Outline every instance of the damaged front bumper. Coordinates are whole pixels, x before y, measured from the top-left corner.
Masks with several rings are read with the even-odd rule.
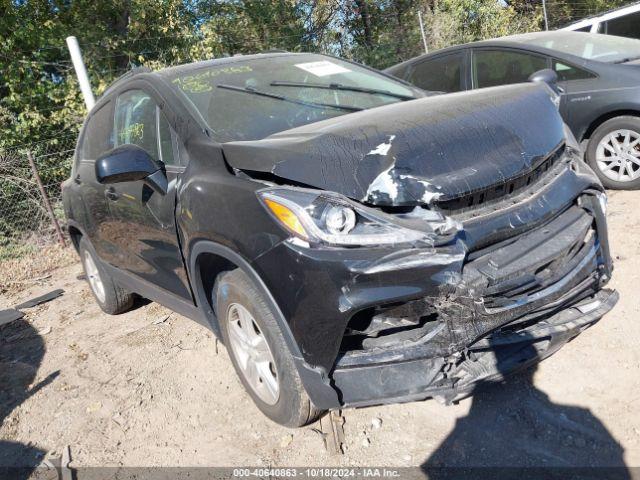
[[[297,365],[312,401],[321,409],[407,401],[435,397],[448,402],[469,394],[479,382],[498,380],[520,368],[547,357],[609,311],[617,301],[617,293],[603,288],[612,272],[606,223],[599,198],[599,188],[591,173],[560,168],[517,196],[505,197],[504,202],[473,210],[463,221],[464,227],[459,242],[434,252],[417,249],[310,249],[286,240],[254,261],[254,266],[270,288],[289,325],[302,354]],[[287,276],[278,274],[286,264]]]
[[[481,383],[496,382],[551,355],[611,310],[618,299],[618,293],[604,288],[597,293],[543,320],[512,331],[494,332],[448,360],[442,357],[416,359],[367,365],[338,365],[333,374],[335,388],[340,392],[342,406],[363,406],[414,401],[432,398],[447,403],[466,397]]]
[[[501,380],[507,375],[549,356],[609,311],[616,303],[619,294],[601,287],[610,279],[611,263],[606,244],[606,224],[595,195],[582,195],[577,202],[548,222],[506,242],[478,250],[467,256],[459,283],[440,287],[441,295],[410,302],[414,312],[429,315],[419,338],[409,341],[390,342],[398,332],[368,342],[367,348],[342,352],[331,376],[343,406],[357,406],[414,400],[435,397],[447,403],[470,394],[479,383]],[[391,309],[383,314],[392,319],[401,316]],[[406,316],[406,304],[400,309]]]

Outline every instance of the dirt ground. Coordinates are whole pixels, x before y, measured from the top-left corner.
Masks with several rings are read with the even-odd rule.
[[[430,401],[345,411],[346,453],[332,456],[324,449],[321,435],[311,427],[291,431],[272,423],[254,407],[236,377],[225,350],[206,329],[152,302],[119,316],[104,315],[93,300],[87,284],[76,277],[82,272],[79,262],[52,272],[52,276],[0,297],[0,309],[58,287],[66,293],[52,302],[26,310],[26,318],[0,329],[0,465],[60,454],[65,445],[71,446],[72,466],[362,466],[469,465],[550,466],[640,465],[640,192],[611,192],[609,210],[610,235],[616,268],[611,286],[619,290],[622,299],[609,315],[534,370],[449,407]]]

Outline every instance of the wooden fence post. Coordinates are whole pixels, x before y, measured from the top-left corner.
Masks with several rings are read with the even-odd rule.
[[[42,197],[46,208],[50,216],[53,225],[56,231],[59,240],[62,245],[66,247],[66,243],[61,229],[59,223],[56,218],[52,207],[43,185],[35,164],[31,151],[27,151],[28,160]]]

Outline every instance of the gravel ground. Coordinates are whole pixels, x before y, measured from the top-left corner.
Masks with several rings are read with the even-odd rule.
[[[59,455],[65,446],[70,446],[73,467],[96,466],[316,466],[515,465],[640,466],[640,294],[640,207],[640,192],[612,192],[608,219],[616,268],[611,286],[619,290],[622,299],[610,314],[535,369],[449,407],[431,401],[344,411],[345,453],[339,456],[326,451],[317,425],[293,431],[271,423],[253,405],[237,379],[225,350],[206,329],[156,304],[148,303],[120,316],[103,315],[92,298],[87,284],[76,277],[82,272],[79,263],[60,269],[22,291],[2,294],[0,309],[55,288],[65,288],[65,296],[26,311],[26,318],[0,329],[0,464]]]

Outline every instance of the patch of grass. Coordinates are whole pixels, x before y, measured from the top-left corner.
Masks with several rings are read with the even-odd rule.
[[[74,248],[69,243],[65,248],[56,242],[32,238],[19,244],[15,243],[0,244],[0,293],[13,293],[21,290],[29,286],[29,280],[39,278],[56,269],[75,263],[79,260]]]
[[[35,245],[29,244],[17,243],[6,241],[8,242],[2,242],[0,239],[0,262],[7,260],[21,258],[22,256],[31,254],[35,252]]]

